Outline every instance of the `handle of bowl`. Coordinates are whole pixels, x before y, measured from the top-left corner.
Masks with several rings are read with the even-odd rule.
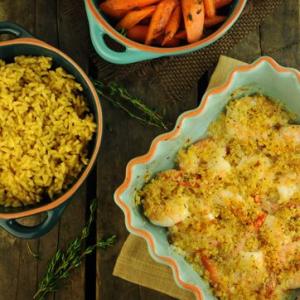
[[[129,47],[121,44],[126,48],[124,52],[119,52],[115,51],[108,47],[103,37],[107,34],[98,26],[94,25],[91,29],[91,34],[92,42],[95,48],[99,55],[100,55],[106,60],[112,63],[117,64],[127,64],[146,60],[156,58],[157,58],[163,55],[156,53],[147,52]]]
[[[7,34],[11,34],[17,37],[18,38],[33,37],[31,34],[22,27],[19,25],[15,23],[7,21],[4,21],[0,22],[0,34],[7,33]]]
[[[14,236],[18,238],[25,239],[35,239],[39,238],[49,232],[57,223],[60,217],[68,203],[63,203],[58,207],[52,210],[47,211],[47,215],[45,219],[40,224],[33,226],[26,226],[21,224],[15,219],[4,220],[0,220],[0,227],[1,227]]]

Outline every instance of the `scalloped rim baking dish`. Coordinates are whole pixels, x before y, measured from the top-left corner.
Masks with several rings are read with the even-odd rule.
[[[150,224],[142,214],[134,202],[135,191],[143,186],[147,178],[160,171],[171,168],[174,164],[173,159],[180,148],[188,143],[192,143],[204,137],[208,126],[221,112],[232,95],[238,88],[247,87],[248,92],[260,92],[283,103],[288,109],[300,116],[300,72],[294,69],[282,67],[269,57],[261,57],[252,64],[238,67],[230,74],[226,82],[220,86],[212,89],[205,94],[199,106],[195,109],[184,113],[178,118],[175,128],[170,132],[161,135],[153,140],[149,152],[130,161],[127,166],[125,180],[116,191],[114,196],[116,204],[121,208],[125,216],[126,226],[129,232],[143,238],[147,243],[150,254],[155,261],[171,266],[175,280],[180,287],[189,290],[194,293],[197,299],[215,299],[208,285],[179,254],[174,251],[168,242],[165,229]]]

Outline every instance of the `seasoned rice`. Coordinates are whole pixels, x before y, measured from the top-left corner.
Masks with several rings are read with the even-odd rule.
[[[11,64],[0,59],[0,205],[16,207],[40,202],[44,198],[52,199],[67,188],[78,176],[88,161],[88,151],[87,147],[96,129],[96,125],[93,120],[93,116],[89,111],[84,98],[81,85],[75,81],[74,77],[61,68],[52,69],[52,59],[48,57],[35,57],[17,56]]]

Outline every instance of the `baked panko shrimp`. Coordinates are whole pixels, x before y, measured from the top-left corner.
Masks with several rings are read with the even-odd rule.
[[[295,123],[295,117],[276,102],[262,95],[253,95],[229,102],[224,112],[210,125],[207,137],[186,148],[180,150],[177,156],[176,168],[159,173],[146,184],[137,194],[137,198],[150,222],[159,226],[167,227],[169,240],[176,250],[184,254],[187,260],[210,284],[216,297],[220,299],[240,300],[265,299],[279,300],[288,299],[292,290],[300,288],[300,126]]]

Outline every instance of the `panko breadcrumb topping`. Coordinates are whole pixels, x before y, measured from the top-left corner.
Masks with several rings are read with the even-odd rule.
[[[291,289],[300,288],[300,126],[293,124],[295,118],[278,103],[262,95],[254,95],[229,102],[225,110],[216,121],[212,123],[208,131],[208,137],[180,151],[177,156],[178,168],[162,172],[154,178],[139,191],[137,196],[143,206],[145,216],[155,224],[168,227],[169,239],[172,245],[185,255],[187,260],[208,280],[216,296],[222,299],[240,300],[273,299],[287,299]]]

